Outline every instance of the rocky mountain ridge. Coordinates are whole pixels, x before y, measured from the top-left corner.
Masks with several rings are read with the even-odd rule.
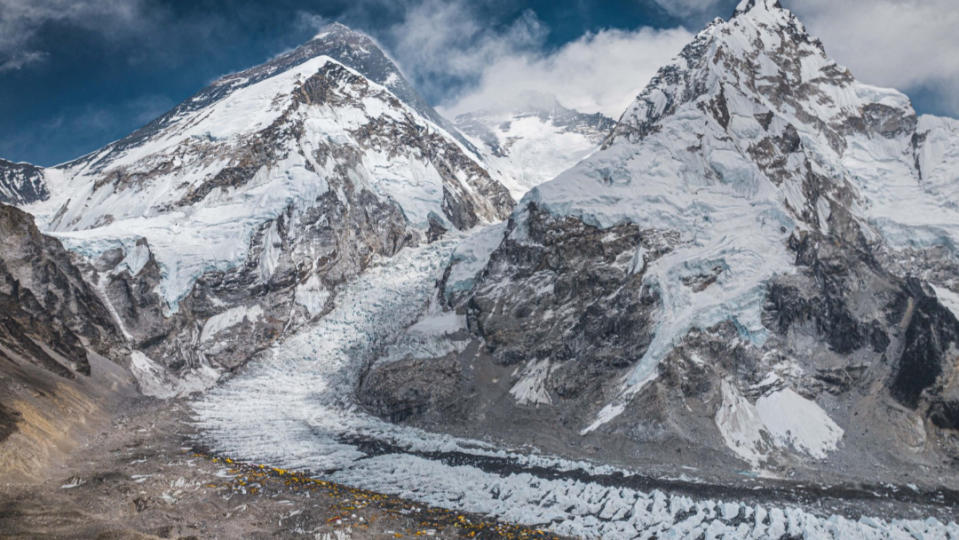
[[[360,391],[362,401],[380,414],[462,434],[461,425],[519,444],[535,440],[557,453],[674,470],[688,466],[727,475],[746,467],[765,475],[821,479],[834,475],[904,482],[913,473],[950,484],[959,450],[955,413],[959,389],[956,385],[957,313],[954,252],[959,220],[948,195],[956,184],[954,120],[916,115],[904,94],[858,83],[847,69],[835,63],[795,16],[772,0],[742,1],[730,21],[715,20],[652,80],[620,119],[600,151],[528,194],[506,224],[460,246],[437,293],[438,310],[465,316],[464,328],[441,339],[458,342],[435,377],[419,348],[393,354],[375,364]]]
[[[146,127],[87,156],[61,166],[51,186],[52,199],[28,207],[40,217],[43,226],[86,260],[85,277],[99,288],[117,314],[124,333],[135,346],[133,368],[154,395],[179,395],[211,385],[224,370],[234,369],[275,339],[328,312],[335,302],[337,286],[362,272],[376,257],[389,257],[407,246],[432,241],[453,229],[462,230],[504,218],[514,205],[508,191],[488,174],[469,144],[417,95],[394,65],[369,37],[333,24],[308,43],[261,66],[220,79]]]
[[[5,481],[17,475],[32,478],[49,459],[66,460],[81,433],[98,426],[107,415],[104,411],[134,393],[132,378],[124,368],[129,351],[111,313],[96,291],[86,282],[69,254],[56,239],[40,234],[30,214],[0,203],[0,460]]]

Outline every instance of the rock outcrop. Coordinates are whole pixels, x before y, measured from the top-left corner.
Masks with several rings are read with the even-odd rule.
[[[910,469],[948,470],[959,456],[957,417],[959,329],[954,247],[959,239],[959,217],[950,198],[955,189],[953,120],[917,116],[904,94],[858,83],[849,71],[828,58],[823,47],[791,13],[772,0],[743,1],[730,21],[716,20],[654,77],[606,138],[602,149],[524,197],[501,234],[481,251],[455,255],[436,296],[446,310],[465,315],[470,337],[450,336],[458,345],[459,376],[450,382],[449,356],[438,360],[435,377],[429,361],[412,348],[405,366],[457,388],[458,404],[429,398],[411,409],[407,421],[454,431],[491,433],[516,444],[535,443],[552,451],[657,467],[693,466],[720,474],[732,473],[731,458],[772,474],[822,478],[831,475],[904,481]],[[373,364],[359,395],[376,413],[395,415],[397,372],[393,356]]]
[[[126,369],[128,351],[123,337],[111,313],[96,291],[86,283],[71,256],[56,239],[40,234],[30,214],[0,203],[0,474],[4,480],[34,478],[53,460],[64,460],[86,432],[103,423],[112,405],[133,394],[133,381]]]
[[[43,168],[26,163],[14,163],[0,158],[0,204],[22,205],[44,200],[49,197]]]

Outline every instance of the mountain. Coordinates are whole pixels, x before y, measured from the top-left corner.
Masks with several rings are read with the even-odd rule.
[[[474,141],[491,173],[508,187],[513,197],[519,199],[534,187],[553,178],[597,149],[615,125],[615,121],[598,113],[586,114],[562,106],[554,96],[531,92],[517,101],[525,105],[510,111],[479,111],[460,114],[454,120],[456,126]]]
[[[14,163],[0,158],[0,203],[18,205],[27,204],[47,199],[49,195],[46,186],[43,168],[26,163]]]
[[[953,485],[959,454],[959,382],[955,352],[959,346],[959,287],[956,251],[959,221],[955,200],[959,121],[917,115],[904,94],[863,84],[831,59],[795,16],[773,0],[744,0],[729,21],[715,20],[658,73],[624,113],[600,150],[525,196],[504,226],[486,228],[459,247],[439,289],[430,320],[461,316],[463,325],[441,335],[451,345],[427,350],[466,351],[443,356],[442,369],[433,370],[417,345],[392,353],[372,368],[360,388],[360,399],[376,414],[458,434],[495,436],[515,444],[534,444],[546,451],[677,474],[687,467],[734,482],[741,472],[784,478]],[[404,339],[417,344],[425,339],[411,333]]]
[[[859,83],[778,1],[742,0],[729,22],[717,18],[661,70],[617,121],[565,109],[552,97],[534,96],[521,111],[472,113],[452,125],[426,104],[371,38],[334,24],[300,48],[212,84],[145,127],[76,161],[47,169],[5,163],[22,209],[0,203],[0,484],[0,535],[185,536],[211,527],[239,537],[282,513],[276,533],[339,537],[352,531],[471,536],[575,537],[938,538],[959,533],[954,515],[959,499],[959,294],[958,121],[917,115],[904,94]],[[355,513],[343,513],[342,493],[349,491]]]
[[[469,143],[416,94],[392,62],[369,37],[334,24],[301,47],[254,68],[222,78],[130,136],[56,169],[50,176],[51,199],[30,207],[41,219],[41,226],[86,260],[83,270],[116,312],[124,334],[135,346],[133,369],[153,395],[183,394],[210,385],[223,370],[233,369],[277,338],[333,308],[338,285],[362,272],[376,257],[388,257],[407,246],[432,241],[448,232],[504,219],[514,204],[507,190],[490,176]]]
[[[126,353],[123,338],[110,312],[98,295],[86,282],[60,242],[39,232],[31,215],[0,203],[0,362],[0,443],[0,461],[5,478],[15,474],[32,474],[51,457],[59,461],[66,460],[80,433],[95,429],[103,411],[132,393],[132,379],[121,366]]]

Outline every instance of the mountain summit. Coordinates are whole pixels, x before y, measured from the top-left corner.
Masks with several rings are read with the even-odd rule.
[[[779,0],[742,0],[735,9],[734,13],[734,17],[740,15],[753,11],[769,11],[783,8]]]
[[[480,432],[496,432],[518,444],[540,438],[529,422],[513,430],[512,419],[536,416],[553,451],[579,454],[583,436],[604,460],[637,460],[652,467],[693,466],[728,475],[730,457],[766,474],[815,478],[826,473],[873,480],[879,469],[891,482],[918,466],[938,470],[959,454],[952,430],[959,426],[959,386],[953,352],[959,345],[959,268],[954,247],[959,245],[959,212],[954,204],[959,122],[916,114],[904,94],[859,83],[848,70],[831,59],[793,14],[772,0],[741,2],[732,20],[713,22],[660,71],[622,115],[602,149],[524,197],[505,229],[461,248],[439,293],[449,308],[463,314],[475,340],[486,348],[474,361],[509,378],[506,388],[462,374],[454,395],[481,395],[467,406],[458,401],[450,425],[478,422]],[[434,424],[446,406],[441,393],[411,404],[397,388],[395,364],[372,370],[364,395],[386,414],[427,409],[421,416]]]
[[[613,120],[599,113],[587,114],[564,107],[553,95],[530,92],[513,99],[509,110],[482,110],[458,115],[455,119],[456,126],[474,141],[488,168],[510,191],[517,200],[534,187],[553,178],[597,149],[615,124]]]
[[[389,257],[405,247],[434,240],[448,232],[503,219],[514,205],[507,190],[490,176],[464,138],[421,99],[370,37],[334,24],[301,47],[254,68],[223,77],[150,124],[123,139],[47,173],[52,199],[32,208],[67,246],[92,261],[88,279],[99,284],[132,340],[140,346],[138,370],[164,380],[166,374],[155,365],[161,358],[175,370],[207,379],[216,369],[235,367],[272,340],[333,308],[338,285],[362,272],[377,257]],[[175,383],[163,380],[152,386],[178,391]]]

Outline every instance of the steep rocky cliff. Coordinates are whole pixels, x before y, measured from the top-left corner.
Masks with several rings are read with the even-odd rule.
[[[51,458],[64,460],[82,431],[96,425],[108,415],[102,411],[133,391],[132,379],[125,370],[127,352],[122,335],[108,309],[98,295],[85,281],[60,242],[39,232],[31,216],[13,207],[0,204],[0,465],[5,479],[18,475],[34,475]]]
[[[904,94],[859,83],[847,69],[835,63],[795,17],[773,0],[744,0],[729,21],[715,20],[654,78],[622,116],[600,150],[523,198],[507,225],[459,248],[436,295],[440,308],[466,316],[461,330],[445,335],[461,352],[430,360],[415,348],[376,363],[358,392],[364,403],[379,414],[461,432],[491,433],[516,443],[532,443],[563,453],[652,466],[691,466],[730,473],[745,467],[775,475],[881,477],[905,482],[914,466],[924,471],[951,471],[959,457],[958,407],[959,307],[955,277],[959,216],[951,200],[957,183],[955,121],[916,115]]]

